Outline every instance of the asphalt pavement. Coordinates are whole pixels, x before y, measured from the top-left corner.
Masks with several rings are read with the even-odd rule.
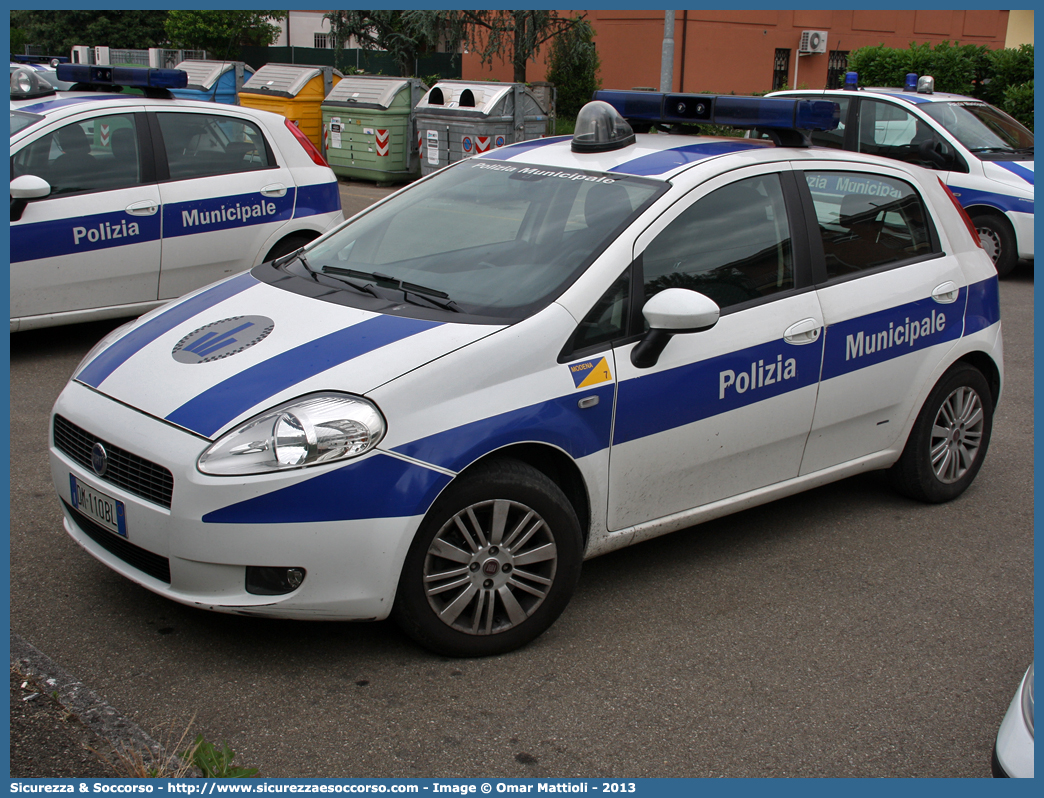
[[[63,533],[46,455],[47,412],[78,361],[113,323],[20,333],[11,336],[11,630],[152,739],[189,723],[212,742],[228,741],[241,763],[268,777],[762,777],[766,776],[989,777],[989,754],[1001,719],[1033,652],[1033,274],[1025,263],[1001,285],[1007,379],[986,464],[970,491],[950,504],[928,507],[895,495],[880,474],[863,475],[588,561],[571,605],[550,631],[522,651],[482,660],[454,660],[431,655],[410,643],[391,623],[355,624],[280,621],[223,616],[177,605],[137,587],[88,557]],[[347,212],[388,193],[369,184],[341,186]]]

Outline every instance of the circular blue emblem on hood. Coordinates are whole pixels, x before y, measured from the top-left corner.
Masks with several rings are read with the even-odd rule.
[[[234,355],[257,344],[271,333],[275,325],[274,320],[261,316],[238,316],[211,323],[194,331],[179,341],[172,351],[173,358],[179,363],[197,364],[215,361]]]

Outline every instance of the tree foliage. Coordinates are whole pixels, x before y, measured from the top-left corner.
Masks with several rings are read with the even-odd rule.
[[[412,29],[422,33],[432,41],[443,41],[455,48],[461,45],[478,54],[483,65],[489,65],[495,57],[509,61],[513,66],[513,82],[526,82],[527,64],[538,55],[541,47],[550,40],[576,26],[583,17],[562,17],[554,10],[515,11],[499,9],[495,10],[453,11],[416,11],[404,12],[404,17]]]
[[[562,117],[575,117],[579,111],[601,84],[598,74],[600,67],[600,59],[593,39],[595,32],[592,26],[585,20],[579,20],[577,24],[555,38],[552,42],[549,63],[548,79],[557,89],[557,114]]]
[[[279,36],[280,27],[274,23],[286,18],[287,11],[250,11],[228,10],[211,11],[195,10],[172,10],[167,15],[165,29],[172,45],[177,48],[206,50],[214,58],[236,58],[242,46],[267,46],[273,44]]]
[[[168,40],[164,25],[167,15],[166,11],[119,10],[109,11],[78,11],[74,10],[40,11],[15,10],[10,12],[10,25],[24,33],[24,44],[40,46],[47,55],[69,55],[71,48],[77,45],[104,45],[117,48],[145,49],[163,45]]]
[[[960,45],[945,41],[932,47],[929,43],[912,43],[908,49],[889,48],[882,45],[858,49],[849,56],[848,68],[859,73],[859,84],[866,86],[902,86],[908,72],[935,77],[935,90],[972,96],[1002,108],[1031,129],[1033,124],[1033,96],[1034,52],[1033,45],[1025,44],[1017,48],[993,50],[981,45]]]
[[[335,60],[340,68],[339,59],[343,57],[343,51],[351,37],[355,37],[359,47],[368,50],[383,50],[394,58],[401,77],[413,77],[419,56],[436,48],[437,40],[428,37],[423,27],[410,24],[409,12],[386,10],[337,10],[326,13],[325,17],[330,23],[336,49]]]

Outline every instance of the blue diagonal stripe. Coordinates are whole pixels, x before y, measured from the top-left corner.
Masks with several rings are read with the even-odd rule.
[[[703,142],[651,153],[610,168],[608,172],[617,172],[639,176],[653,176],[662,174],[690,163],[716,156],[767,146],[768,143],[755,140],[738,140]]]
[[[322,372],[379,348],[438,326],[437,322],[381,315],[298,346],[232,376],[182,405],[166,417],[168,421],[208,437],[239,415],[278,393]]]
[[[1016,162],[1004,161],[994,161],[995,165],[999,166],[1013,173],[1025,181],[1030,185],[1034,185],[1034,171],[1027,168]]]
[[[153,318],[103,351],[76,376],[77,380],[92,387],[97,387],[127,360],[156,339],[188,319],[257,284],[257,280],[247,272],[219,284],[177,305]]]

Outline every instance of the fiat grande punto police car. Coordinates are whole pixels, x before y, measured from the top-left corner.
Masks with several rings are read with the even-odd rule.
[[[395,619],[420,643],[446,655],[484,655],[511,650],[538,636],[564,610],[584,559],[870,469],[890,469],[900,490],[931,503],[953,499],[969,486],[984,461],[1003,378],[997,274],[960,207],[934,173],[899,162],[807,146],[803,129],[836,125],[837,106],[830,102],[608,92],[582,110],[574,135],[517,143],[456,163],[405,188],[296,253],[206,288],[115,331],[86,356],[52,410],[51,466],[69,534],[94,557],[138,584],[186,605],[245,615],[317,619]],[[632,133],[651,116],[771,128],[780,145],[765,141]]]
[[[1020,258],[1034,260],[1034,134],[1006,113],[985,102],[962,95],[934,92],[934,79],[929,76],[908,75],[904,89],[875,88],[857,89],[858,74],[846,73],[846,89],[814,92],[792,91],[773,93],[770,97],[794,97],[831,100],[840,104],[841,122],[835,130],[814,132],[811,139],[815,145],[841,148],[912,162],[936,171],[966,209],[1001,277],[1011,272]]]
[[[185,85],[184,71],[59,64],[57,75],[84,90],[57,93],[24,67],[11,73],[11,331],[138,314],[221,278],[293,251],[343,220],[336,177],[309,140],[281,116],[252,109],[173,99],[167,89]],[[152,96],[113,93],[122,87],[134,87]]]

